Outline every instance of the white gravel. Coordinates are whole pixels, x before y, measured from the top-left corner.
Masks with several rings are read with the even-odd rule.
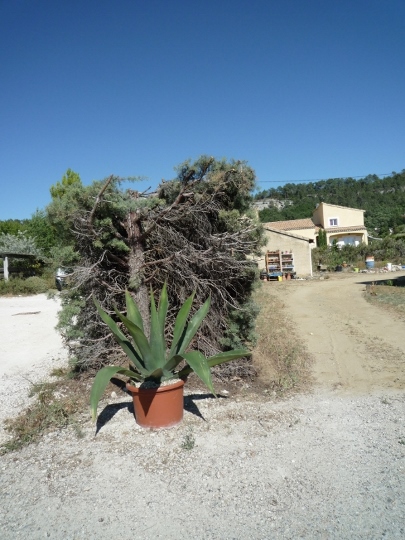
[[[23,406],[28,405],[27,395],[32,384],[45,379],[53,368],[66,364],[67,354],[63,348],[61,336],[55,329],[57,322],[57,313],[60,308],[59,298],[48,299],[44,293],[34,296],[0,297],[0,443],[8,438],[3,429],[3,420],[17,415]]]
[[[239,396],[228,395],[217,400],[207,398],[204,389],[187,397],[184,423],[165,432],[143,430],[136,425],[130,410],[130,400],[124,393],[112,397],[99,408],[106,420],[96,435],[86,410],[81,420],[84,437],[78,440],[71,429],[49,434],[38,444],[0,458],[0,536],[2,540],[51,538],[58,539],[191,539],[401,539],[405,537],[405,428],[404,423],[405,393],[394,390],[372,395],[349,395],[332,392],[293,396],[280,402],[268,393],[254,396],[247,389]],[[10,405],[15,397],[8,395],[1,380],[1,407]]]

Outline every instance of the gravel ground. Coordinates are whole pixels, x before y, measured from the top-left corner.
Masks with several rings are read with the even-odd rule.
[[[396,389],[356,395],[331,390],[292,396],[280,402],[270,393],[253,394],[248,387],[233,395],[216,388],[222,397],[214,399],[195,389],[187,396],[184,421],[180,426],[164,431],[143,430],[134,423],[130,400],[126,394],[113,394],[100,408],[102,414],[97,433],[86,412],[80,420],[84,436],[78,439],[73,429],[50,433],[39,444],[0,457],[0,536],[2,540],[51,538],[67,540],[96,538],[100,540],[141,538],[190,539],[391,539],[405,537],[405,429],[404,425],[405,393]],[[10,406],[11,399],[3,390],[4,374],[0,381],[0,406]],[[43,366],[37,363],[37,374],[46,373],[50,363],[45,359]]]
[[[37,383],[47,377],[52,369],[66,364],[67,355],[64,349],[60,335],[54,329],[57,322],[57,314],[60,308],[59,298],[50,299],[44,294],[34,296],[0,297],[0,443],[7,439],[3,429],[3,421],[16,415],[32,401],[27,397],[32,384]]]

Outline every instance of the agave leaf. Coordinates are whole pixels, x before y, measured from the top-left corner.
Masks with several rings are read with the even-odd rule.
[[[150,369],[156,368],[163,367],[165,361],[166,345],[164,335],[164,321],[162,326],[155,303],[152,288],[150,292],[151,317],[150,340],[150,347],[152,356],[154,363],[150,365]]]
[[[199,351],[191,351],[182,355],[192,369],[196,374],[204,383],[213,394],[216,395],[213,386],[211,374],[207,361],[203,354]],[[182,372],[177,375],[180,377]]]
[[[144,366],[145,366],[144,373],[148,376],[150,372],[163,365],[164,359],[160,359],[153,356],[151,348],[147,338],[142,330],[125,316],[116,310],[115,310],[117,315],[123,323],[127,329],[135,343],[140,352]]]
[[[252,353],[250,351],[242,349],[237,349],[235,350],[227,351],[219,353],[208,358],[207,362],[210,368],[220,364],[224,363],[240,358],[251,356]]]
[[[135,324],[144,332],[143,320],[137,305],[128,290],[125,293],[126,302],[127,316],[129,320]]]
[[[206,301],[191,319],[187,325],[185,330],[182,335],[177,348],[177,354],[182,354],[186,350],[194,336],[198,330],[203,320],[206,316],[208,312],[210,305],[210,296]]]
[[[158,368],[158,369],[151,373],[148,378],[154,379],[162,381],[166,381],[175,378],[177,378],[177,373],[174,373],[163,368]]]
[[[118,343],[124,351],[130,360],[139,371],[141,373],[146,373],[145,365],[138,351],[136,351],[134,347],[124,334],[121,331],[115,322],[101,307],[97,300],[93,299],[96,306],[98,312],[101,318],[110,329],[114,337]]]
[[[100,369],[95,378],[91,389],[90,402],[90,406],[93,422],[97,416],[97,407],[100,399],[104,392],[106,387],[113,376],[118,373],[125,375],[139,381],[143,378],[134,372],[119,366],[107,366]]]
[[[164,370],[172,372],[183,359],[183,355],[175,355],[170,358],[169,359],[164,366]]]
[[[115,322],[101,307],[101,306],[98,301],[94,298],[93,299],[93,300],[99,314],[102,319],[109,327],[113,334],[121,339],[126,339],[125,335],[123,334]]]
[[[195,292],[193,292],[191,296],[188,298],[180,309],[177,315],[174,328],[172,345],[169,354],[169,358],[176,354],[178,352],[186,326],[187,319],[189,315],[192,304],[194,298]]]
[[[250,351],[242,349],[238,349],[219,353],[208,358],[207,359],[207,364],[210,368],[220,364],[224,363],[240,358],[246,357],[252,354]],[[179,378],[185,376],[191,373],[194,370],[188,366],[181,370],[178,374]]]

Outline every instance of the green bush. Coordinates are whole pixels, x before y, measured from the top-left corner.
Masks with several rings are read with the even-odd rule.
[[[337,265],[345,262],[350,265],[359,265],[365,261],[366,255],[372,255],[377,263],[389,261],[395,264],[404,264],[405,258],[405,243],[404,239],[391,237],[388,237],[382,240],[374,241],[370,245],[361,244],[358,246],[346,245],[341,248],[337,246],[329,246],[325,248],[318,247],[313,249],[312,254],[313,265],[315,270],[318,264],[326,265],[332,269]]]
[[[36,294],[47,292],[48,288],[48,284],[46,280],[38,276],[32,276],[26,279],[24,284],[27,289],[27,291]]]
[[[51,287],[49,280],[36,276],[31,276],[30,278],[24,279],[20,277],[13,277],[8,280],[10,281],[0,280],[0,295],[15,295],[20,294],[25,295],[38,294],[47,292]]]

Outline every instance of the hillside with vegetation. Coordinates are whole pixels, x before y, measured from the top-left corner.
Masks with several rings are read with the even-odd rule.
[[[360,179],[348,178],[344,179],[338,178],[306,183],[290,183],[256,193],[255,198],[256,202],[266,199],[272,199],[270,206],[259,211],[260,222],[279,221],[311,217],[316,205],[321,202],[356,208],[365,210],[365,224],[370,234],[381,238],[390,234],[405,236],[405,169],[400,173],[393,172],[390,176],[380,178],[376,175],[370,175]],[[281,206],[277,201],[282,201]]]

